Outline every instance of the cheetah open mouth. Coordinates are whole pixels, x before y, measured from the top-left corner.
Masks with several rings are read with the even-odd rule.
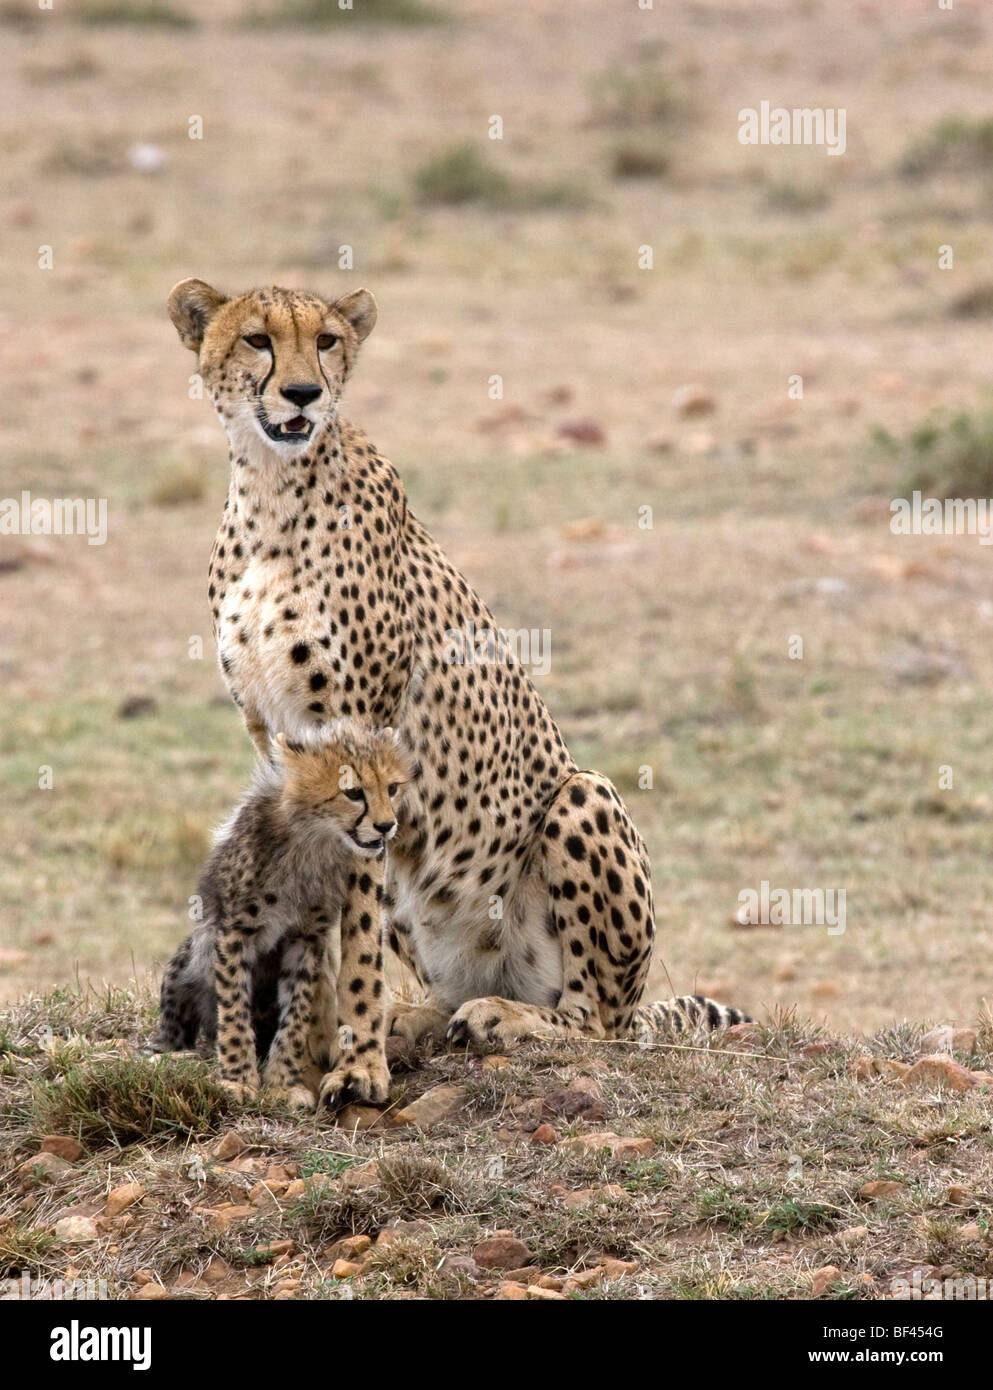
[[[258,414],[259,423],[267,436],[274,441],[283,442],[299,443],[308,440],[314,428],[313,423],[302,414],[280,424],[272,424],[265,412],[260,410]]]

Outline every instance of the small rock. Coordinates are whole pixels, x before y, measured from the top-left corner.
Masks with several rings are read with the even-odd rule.
[[[108,1218],[116,1217],[139,1200],[145,1195],[145,1190],[139,1182],[132,1182],[120,1186],[112,1190],[108,1195],[103,1214]]]
[[[876,1200],[895,1195],[904,1191],[906,1185],[902,1182],[893,1180],[869,1181],[860,1187],[858,1195],[864,1199]]]
[[[813,1058],[839,1050],[839,1043],[835,1040],[824,1040],[809,1044],[801,1050],[801,1055],[808,1058]]]
[[[209,1284],[213,1284],[221,1282],[233,1272],[231,1267],[220,1255],[213,1255],[203,1271],[202,1279]]]
[[[233,1130],[226,1132],[216,1143],[212,1151],[212,1156],[219,1161],[226,1162],[231,1160],[243,1153],[248,1146],[243,1138]]]
[[[556,433],[559,438],[588,447],[593,446],[603,446],[606,442],[606,433],[596,420],[587,417],[564,421],[558,427]]]
[[[360,1104],[347,1104],[336,1114],[336,1124],[341,1128],[353,1131],[365,1131],[380,1125],[383,1119],[383,1112],[374,1107]]]
[[[168,1290],[159,1283],[153,1280],[142,1285],[136,1292],[132,1301],[170,1301],[172,1296]]]
[[[274,1301],[287,1301],[295,1297],[302,1285],[302,1281],[298,1278],[292,1278],[279,1281],[274,1287],[273,1294]]]
[[[480,1064],[481,1070],[494,1071],[503,1069],[510,1064],[510,1058],[504,1055],[495,1053],[487,1055],[483,1058]]]
[[[341,1176],[340,1181],[342,1187],[349,1190],[363,1190],[376,1186],[379,1181],[379,1163],[377,1159],[371,1159],[363,1164],[350,1165]],[[324,1177],[324,1185],[333,1186],[333,1180]]]
[[[279,1198],[285,1195],[291,1184],[287,1180],[275,1181],[270,1181],[266,1179],[254,1184],[250,1190],[248,1196],[249,1203],[254,1207],[265,1207],[275,1210],[279,1210]]]
[[[541,1269],[537,1266],[528,1265],[518,1268],[502,1271],[502,1278],[508,1282],[521,1283],[527,1285],[537,1282],[541,1274]]]
[[[542,1287],[537,1284],[526,1286],[525,1296],[528,1301],[539,1300],[566,1301],[566,1295],[562,1292]]]
[[[332,1277],[336,1279],[346,1279],[356,1277],[362,1273],[364,1267],[360,1263],[344,1259],[338,1259],[334,1261],[332,1269]]]
[[[608,1130],[574,1137],[563,1142],[563,1147],[580,1152],[607,1149],[614,1158],[627,1159],[646,1156],[651,1153],[654,1147],[652,1140],[646,1137],[620,1136]]]
[[[634,1261],[626,1261],[606,1256],[600,1263],[605,1278],[613,1280],[621,1278],[637,1271],[639,1265]]]
[[[942,1054],[932,1054],[921,1058],[910,1069],[903,1078],[903,1083],[907,1086],[917,1084],[940,1085],[957,1092],[964,1092],[974,1087],[977,1083],[972,1074],[949,1056]]]
[[[716,447],[716,441],[713,434],[706,432],[695,432],[686,438],[683,444],[684,453],[694,456],[702,456],[712,454]]]
[[[228,1230],[233,1223],[253,1217],[257,1215],[256,1209],[249,1205],[230,1205],[221,1207],[201,1209],[202,1213],[207,1219],[208,1223],[213,1231],[219,1234]]]
[[[947,1202],[952,1205],[966,1207],[974,1206],[974,1203],[970,1191],[966,1187],[959,1185],[951,1185],[946,1190],[945,1197]]]
[[[923,1054],[959,1053],[970,1056],[975,1050],[977,1042],[977,1030],[966,1028],[956,1028],[946,1025],[933,1029],[921,1039],[921,1050]]]
[[[339,1259],[355,1261],[372,1247],[372,1239],[367,1235],[361,1234],[341,1238],[333,1243],[324,1253],[324,1257],[332,1262]]]
[[[146,1268],[135,1271],[134,1278],[135,1283],[140,1286],[147,1284],[156,1278],[153,1270]]]
[[[501,1283],[495,1296],[497,1300],[504,1301],[525,1301],[528,1297],[528,1290],[525,1286],[515,1283]]]
[[[154,697],[146,696],[131,696],[122,701],[117,710],[117,717],[121,719],[133,719],[156,713],[158,709],[158,703]]]
[[[375,1241],[375,1248],[380,1249],[386,1249],[398,1243],[411,1239],[415,1239],[426,1233],[429,1229],[428,1223],[422,1220],[396,1222],[380,1230]]]
[[[482,1277],[482,1272],[480,1268],[471,1256],[458,1254],[445,1255],[439,1267],[440,1272],[466,1278],[475,1281]]]
[[[95,1220],[91,1217],[72,1216],[63,1218],[55,1223],[54,1232],[56,1240],[66,1243],[84,1243],[99,1239],[99,1233]]]
[[[78,1162],[82,1158],[84,1150],[78,1140],[71,1136],[61,1135],[49,1135],[43,1139],[40,1148],[40,1152],[53,1154],[70,1163]]]
[[[592,1122],[602,1122],[607,1118],[602,1102],[585,1091],[568,1089],[553,1091],[542,1098],[541,1114],[550,1118],[574,1119],[579,1118]]]
[[[554,1291],[561,1291],[564,1281],[556,1276],[546,1274],[541,1276],[537,1281],[537,1287]]]
[[[841,1270],[834,1266],[829,1265],[822,1267],[815,1271],[812,1277],[811,1293],[814,1298],[821,1297],[828,1289],[830,1285],[841,1278]]]
[[[959,1235],[960,1239],[965,1241],[982,1239],[982,1230],[977,1222],[970,1222],[962,1226],[959,1231]]]
[[[671,404],[674,410],[683,418],[696,417],[712,413],[717,409],[716,398],[702,386],[695,384],[679,387],[672,395]]]
[[[866,1239],[869,1233],[867,1225],[859,1225],[847,1228],[840,1232],[837,1237],[840,1243],[847,1248],[857,1244]]]
[[[545,1145],[554,1145],[557,1141],[557,1134],[553,1127],[547,1123],[543,1123],[532,1132],[530,1142],[534,1144]]]
[[[532,1257],[527,1247],[520,1241],[512,1237],[492,1237],[481,1242],[473,1249],[472,1256],[477,1265],[486,1268],[509,1270],[521,1268],[529,1263]]]
[[[140,142],[129,146],[127,158],[131,166],[136,172],[146,175],[157,174],[165,168],[167,161],[165,150],[161,146],[145,142]]]
[[[42,1183],[55,1181],[73,1170],[73,1165],[65,1159],[52,1152],[44,1151],[20,1164],[16,1170],[21,1183]]]
[[[566,1279],[563,1287],[567,1290],[571,1289],[586,1289],[592,1287],[600,1282],[604,1273],[603,1267],[599,1265],[592,1268],[575,1272]]]
[[[394,1114],[393,1123],[398,1126],[410,1124],[421,1130],[427,1130],[451,1117],[462,1106],[467,1089],[462,1085],[446,1085],[434,1086],[412,1103]]]

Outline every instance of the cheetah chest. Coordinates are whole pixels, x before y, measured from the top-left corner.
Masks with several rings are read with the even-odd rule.
[[[262,720],[271,729],[296,737],[328,715],[322,693],[328,682],[327,672],[335,655],[316,581],[300,584],[281,566],[263,559],[252,559],[238,578],[232,577],[220,602],[216,630],[219,661],[233,698],[248,712]]]

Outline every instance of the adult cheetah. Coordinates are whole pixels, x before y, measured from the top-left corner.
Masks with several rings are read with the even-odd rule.
[[[423,1004],[396,1007],[392,1027],[412,1040],[443,1032],[451,1043],[504,1048],[529,1035],[625,1036],[636,1030],[734,1022],[744,1016],[708,1002],[677,1001],[639,1011],[653,949],[654,927],[649,865],[644,845],[620,797],[606,776],[578,769],[527,673],[508,653],[496,661],[462,664],[452,659],[453,634],[497,632],[490,612],[411,512],[397,471],[338,410],[342,390],[378,314],[373,296],[364,288],[332,302],[310,293],[268,288],[230,297],[195,278],[174,287],[168,308],[183,344],[198,355],[199,371],[230,440],[231,482],[210,565],[209,593],[221,668],[254,742],[265,755],[270,732],[283,728],[292,738],[337,716],[398,728],[414,760],[414,774],[390,856],[384,900],[390,944],[414,969],[428,992]]]

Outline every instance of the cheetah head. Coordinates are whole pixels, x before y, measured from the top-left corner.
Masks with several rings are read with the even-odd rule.
[[[303,452],[336,412],[341,393],[354,365],[360,343],[368,336],[376,322],[377,310],[373,295],[363,288],[333,302],[311,293],[269,288],[229,297],[198,279],[184,279],[173,288],[168,301],[169,312],[183,344],[198,355],[199,372],[235,450],[253,456],[258,439],[284,457]]]
[[[397,833],[399,805],[412,775],[410,762],[397,733],[390,729],[366,729],[343,719],[312,733],[306,742],[290,741],[283,732],[276,735],[272,753],[282,775],[282,802],[296,825],[310,824],[328,831],[344,842],[351,853],[376,858]]]

